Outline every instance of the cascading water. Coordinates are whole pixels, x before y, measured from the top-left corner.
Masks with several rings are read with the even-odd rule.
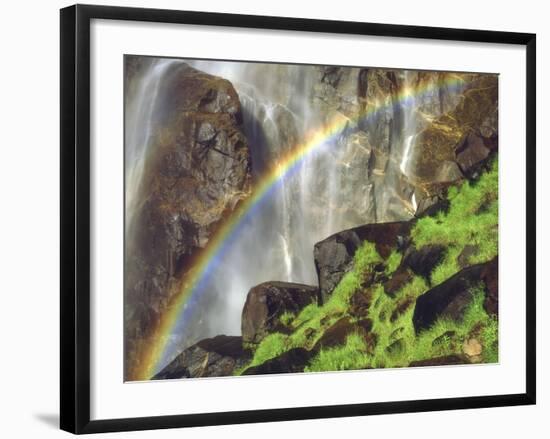
[[[132,95],[132,100],[126,103],[125,136],[125,155],[126,221],[128,230],[132,220],[132,215],[135,211],[145,164],[149,149],[153,141],[155,124],[159,108],[158,97],[162,79],[169,67],[179,61],[168,59],[159,59],[150,63],[143,75],[137,83],[138,88]]]
[[[404,120],[402,133],[403,147],[400,164],[400,169],[403,175],[408,176],[408,169],[411,162],[415,137],[416,123],[416,100],[414,99],[413,92],[412,76],[414,72],[408,71],[403,71],[404,81],[404,94],[406,97],[403,106],[403,118]]]
[[[287,174],[277,188],[263,203],[257,214],[247,221],[245,232],[239,235],[210,276],[207,292],[199,298],[193,320],[176,326],[162,363],[165,364],[184,348],[202,338],[223,334],[239,334],[242,308],[250,287],[263,282],[277,280],[310,284],[317,284],[317,277],[313,259],[313,244],[336,232],[376,220],[376,206],[370,206],[374,199],[367,194],[375,194],[379,210],[384,211],[392,204],[401,180],[407,177],[413,163],[416,117],[414,96],[410,94],[409,98],[395,104],[402,120],[395,126],[388,164],[382,175],[371,181],[365,166],[371,154],[357,130],[357,121],[352,121],[337,139],[328,139],[314,154],[303,159],[294,172]],[[319,82],[319,70],[312,66],[284,65],[158,59],[148,67],[131,102],[127,102],[130,116],[126,125],[127,219],[134,210],[147,152],[151,142],[155,117],[161,103],[157,102],[159,85],[172,62],[185,62],[195,68],[231,81],[238,93],[243,109],[244,130],[251,150],[253,177],[258,177],[312,132],[327,122],[327,114],[315,102],[316,86]],[[412,213],[404,210],[386,215],[386,219],[407,219]],[[403,86],[412,88],[413,72],[403,72]],[[368,217],[356,211],[366,212],[370,210],[374,216]],[[191,330],[195,324],[200,330]]]

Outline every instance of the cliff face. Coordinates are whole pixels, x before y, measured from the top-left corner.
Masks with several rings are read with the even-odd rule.
[[[340,167],[342,198],[348,206],[332,206],[344,214],[350,214],[355,218],[362,218],[362,223],[371,222],[405,220],[413,216],[420,204],[430,204],[441,198],[446,187],[473,175],[498,147],[498,77],[494,75],[412,71],[405,74],[399,70],[366,68],[319,67],[318,81],[314,87],[313,105],[329,119],[337,112],[350,119],[341,141],[341,148],[344,152],[335,167]],[[407,142],[410,152],[405,161]],[[359,180],[362,188],[356,187]]]
[[[278,282],[266,282],[249,290],[242,314],[243,336],[231,352],[231,367],[220,371],[215,364],[203,370],[204,358],[196,355],[196,345],[186,349],[157,375],[157,379],[209,376],[287,373],[393,367],[434,366],[498,361],[498,162],[494,162],[480,170],[478,177],[447,189],[445,208],[408,221],[369,224],[340,232],[316,244],[314,252],[318,275],[318,287]],[[197,375],[198,368],[206,375]]]
[[[126,180],[136,184],[126,218],[125,325],[126,379],[134,378],[144,347],[164,341],[149,339],[201,249],[206,247],[213,233],[252,192],[252,180],[283,161],[312,132],[338,120],[343,122],[338,135],[324,141],[330,147],[308,157],[287,176],[249,223],[240,241],[236,238],[229,257],[208,275],[215,280],[196,299],[202,301],[186,319],[185,333],[164,335],[173,337],[170,364],[156,375],[156,379],[360,368],[495,361],[495,338],[498,219],[497,210],[498,84],[496,75],[465,74],[324,66],[232,65],[233,83],[180,62],[160,65],[163,80],[149,83],[158,102],[151,114],[151,137],[138,179]],[[140,93],[140,78],[151,65],[146,59],[127,58],[127,100]],[[237,326],[219,322],[242,319]],[[223,328],[241,328],[242,336]],[[234,317],[223,314],[231,307]]]
[[[125,313],[126,377],[131,378],[138,365],[139,354],[179,286],[179,281],[197,250],[204,247],[212,233],[220,223],[250,192],[250,155],[247,141],[242,131],[242,113],[238,96],[230,82],[198,71],[184,64],[171,66],[165,75],[158,91],[163,106],[157,110],[155,131],[141,178],[134,212],[127,212],[127,227]],[[140,63],[130,73],[139,74]]]

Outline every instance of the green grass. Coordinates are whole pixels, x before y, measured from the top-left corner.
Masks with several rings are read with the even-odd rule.
[[[450,205],[447,213],[440,213],[434,217],[425,217],[418,220],[413,229],[411,234],[415,243],[418,248],[431,244],[444,244],[447,248],[446,254],[440,265],[434,269],[431,279],[432,285],[437,285],[459,271],[458,257],[467,245],[477,246],[477,253],[466,262],[472,264],[486,262],[498,254],[498,161],[494,160],[489,171],[485,172],[476,182],[464,182],[460,187],[450,187],[447,192]]]
[[[464,341],[472,336],[472,331],[479,329],[481,334],[477,336],[483,347],[483,362],[493,362],[498,361],[497,331],[498,324],[495,318],[489,316],[483,308],[484,292],[477,288],[473,288],[471,292],[472,296],[471,302],[465,313],[462,321],[455,321],[447,319],[441,319],[435,322],[433,326],[417,335],[412,322],[414,306],[401,315],[393,324],[388,324],[387,320],[378,318],[378,311],[387,305],[391,305],[392,299],[388,298],[383,292],[379,291],[380,299],[375,307],[371,311],[371,317],[374,321],[373,332],[377,337],[377,343],[372,353],[367,352],[364,339],[360,344],[356,339],[352,345],[348,340],[344,346],[322,351],[314,358],[310,364],[309,371],[406,367],[413,361],[421,360],[454,354],[461,354]],[[350,352],[354,346],[357,352]]]
[[[311,361],[304,371],[307,372],[334,371],[360,369],[368,366],[367,346],[363,337],[358,334],[349,334],[344,345],[327,349],[322,349]]]
[[[287,350],[286,346],[287,344],[287,336],[283,334],[279,333],[273,333],[265,337],[260,343],[254,352],[254,355],[252,361],[248,367],[253,366],[259,365],[270,359],[271,359],[281,354]]]
[[[384,261],[378,253],[376,249],[375,244],[368,241],[365,241],[362,245],[356,252],[354,256],[354,265],[355,271],[359,273],[363,273],[368,271],[375,265]]]
[[[279,320],[283,325],[288,326],[290,325],[295,318],[295,314],[287,311],[288,312],[284,312],[279,318]]]
[[[251,363],[236,373],[240,373],[248,367],[258,365],[292,348],[299,347],[312,349],[327,328],[343,317],[353,319],[348,313],[351,297],[360,290],[371,298],[368,316],[371,320],[375,343],[368,348],[365,340],[357,333],[351,334],[343,345],[320,351],[305,369],[310,372],[369,368],[404,367],[414,361],[461,353],[464,341],[474,336],[482,345],[482,362],[498,362],[498,320],[488,315],[483,307],[484,293],[478,288],[471,288],[472,299],[462,321],[440,319],[429,329],[416,335],[412,321],[416,298],[432,287],[446,280],[460,270],[458,259],[466,245],[475,245],[477,250],[466,263],[471,264],[486,262],[498,254],[498,163],[495,159],[490,169],[475,182],[466,182],[459,186],[448,188],[449,210],[434,217],[425,217],[418,220],[410,233],[416,248],[432,244],[444,245],[446,249],[442,262],[432,271],[429,282],[420,276],[415,276],[392,297],[386,295],[382,283],[376,283],[365,290],[362,284],[382,263],[385,276],[391,276],[401,264],[402,254],[395,248],[385,261],[377,252],[374,243],[366,242],[355,252],[353,269],[344,276],[324,305],[310,304],[297,314],[285,313],[279,319],[292,332],[288,335],[276,333],[267,336],[255,349]]]
[[[402,259],[402,254],[396,250],[393,250],[390,255],[386,261],[386,269],[385,271],[387,275],[390,275],[396,271],[400,264]]]

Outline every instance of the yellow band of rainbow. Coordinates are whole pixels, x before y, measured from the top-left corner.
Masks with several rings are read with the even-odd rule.
[[[366,121],[393,106],[407,104],[408,99],[417,99],[444,87],[450,91],[464,85],[464,80],[458,75],[449,74],[443,81],[421,85],[414,89],[402,89],[393,100],[368,105],[366,110],[355,117],[353,121],[341,114],[337,115],[328,123],[306,136],[306,140],[293,148],[262,176],[255,182],[251,196],[238,206],[224,223],[210,239],[207,245],[198,256],[192,268],[186,275],[181,289],[165,312],[156,328],[148,339],[150,343],[142,352],[139,369],[134,375],[136,380],[148,380],[159,370],[169,337],[184,312],[185,305],[192,296],[201,292],[201,284],[207,280],[208,274],[215,270],[219,263],[221,254],[226,250],[229,243],[239,231],[239,227],[254,211],[255,206],[268,197],[276,185],[295,170],[305,158],[319,150],[324,145],[344,130],[350,122]]]

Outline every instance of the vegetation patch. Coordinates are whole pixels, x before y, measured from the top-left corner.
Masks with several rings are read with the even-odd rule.
[[[403,254],[395,248],[385,260],[377,251],[375,244],[367,241],[356,251],[352,270],[345,274],[324,305],[310,304],[297,314],[285,313],[280,318],[281,323],[290,330],[290,334],[275,333],[267,336],[255,349],[253,359],[247,367],[258,365],[293,348],[300,347],[311,350],[326,330],[338,320],[346,317],[353,323],[359,319],[350,315],[350,299],[359,291],[369,298],[370,303],[366,317],[373,322],[368,341],[364,332],[351,333],[342,345],[320,350],[304,370],[310,372],[372,368],[407,367],[411,362],[452,355],[464,355],[463,344],[474,337],[482,346],[479,362],[498,362],[498,319],[488,315],[483,306],[485,294],[480,285],[470,289],[471,299],[462,320],[439,319],[428,329],[416,334],[412,319],[417,298],[431,288],[450,278],[464,266],[490,261],[498,252],[498,164],[497,159],[476,182],[464,182],[461,186],[448,188],[449,209],[434,216],[420,218],[413,227],[411,233],[412,243],[419,249],[427,245],[444,245],[446,249],[443,259],[433,270],[428,280],[416,275],[391,297],[384,291],[383,282],[394,274],[401,265]],[[465,252],[467,245],[477,251]],[[375,272],[381,275],[382,279],[372,276]]]

